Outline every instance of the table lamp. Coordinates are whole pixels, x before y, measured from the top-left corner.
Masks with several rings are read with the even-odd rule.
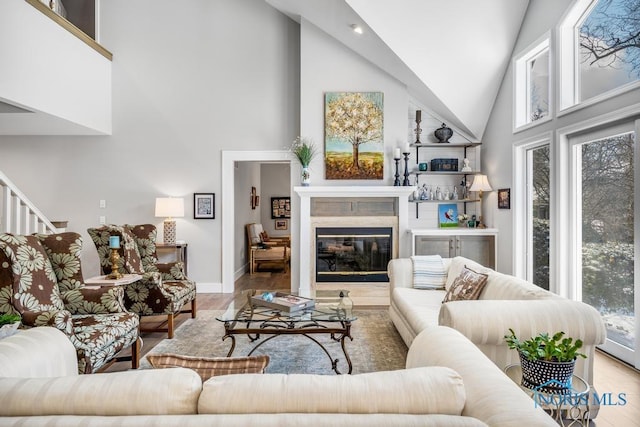
[[[155,217],[165,217],[164,224],[164,244],[175,244],[176,240],[176,222],[172,219],[175,217],[184,217],[184,202],[183,198],[175,198],[168,197],[164,198],[156,198],[155,211]]]
[[[479,192],[479,198],[480,206],[479,213],[480,211],[479,219],[479,223],[478,228],[486,228],[486,226],[483,222],[482,215],[482,205],[483,191],[492,191],[492,188],[489,183],[486,175],[479,174],[474,176],[474,179],[469,191],[475,191]]]

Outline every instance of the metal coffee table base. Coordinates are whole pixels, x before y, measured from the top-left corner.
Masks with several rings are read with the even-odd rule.
[[[240,321],[224,321],[225,333],[222,339],[231,338],[231,347],[226,357],[231,357],[235,349],[236,342],[235,335],[247,335],[251,342],[258,342],[247,355],[252,355],[258,348],[267,342],[279,336],[286,335],[300,335],[304,336],[315,343],[322,349],[329,359],[333,369],[337,374],[341,374],[337,366],[339,359],[333,358],[327,349],[322,343],[315,339],[312,335],[322,334],[329,335],[331,339],[337,342],[339,341],[348,366],[348,374],[352,374],[352,364],[345,345],[346,338],[353,340],[350,334],[351,325],[351,321],[330,322],[331,326],[324,325],[320,322],[314,321],[301,325],[296,323],[283,320],[267,320],[259,322],[259,327],[251,327],[250,323],[257,323],[255,322],[246,322],[246,328],[241,328],[237,327]],[[271,335],[269,336],[261,339],[261,335]]]

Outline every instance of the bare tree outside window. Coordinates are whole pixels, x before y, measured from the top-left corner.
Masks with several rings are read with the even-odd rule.
[[[640,78],[640,2],[636,0],[600,0],[579,27],[580,69],[580,85],[581,91],[580,98],[584,100],[600,94]]]
[[[601,312],[606,324],[608,338],[630,348],[634,348],[634,242],[634,170],[633,165],[634,133],[628,133],[582,144],[582,289],[583,301],[593,306]]]

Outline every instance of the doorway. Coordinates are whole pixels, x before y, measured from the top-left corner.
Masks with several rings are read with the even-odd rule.
[[[222,151],[222,241],[224,247],[222,251],[222,293],[232,293],[235,289],[235,261],[237,257],[246,256],[245,245],[246,237],[238,239],[236,231],[241,228],[246,224],[237,221],[236,200],[236,189],[235,169],[238,162],[271,163],[285,163],[291,165],[291,153],[285,150],[279,151]],[[292,253],[290,269],[292,279],[293,278],[298,276],[297,254],[298,250],[297,244],[298,224],[297,215],[298,207],[293,197],[291,203],[291,218],[288,224],[291,238],[291,249]],[[296,169],[290,167],[289,183],[295,182],[292,175]],[[270,204],[270,200],[261,200],[258,205]],[[247,195],[247,206],[249,210],[249,196]],[[289,193],[291,193],[291,185],[289,185]],[[295,285],[292,280],[291,287]]]

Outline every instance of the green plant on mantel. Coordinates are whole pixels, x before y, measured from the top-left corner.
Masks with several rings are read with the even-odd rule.
[[[0,326],[7,324],[13,324],[13,323],[21,321],[21,316],[17,314],[3,314],[1,315],[0,316]]]
[[[557,362],[569,362],[574,360],[578,357],[586,358],[586,355],[577,351],[583,346],[583,341],[579,339],[575,340],[569,337],[563,338],[564,332],[558,332],[551,336],[547,333],[541,333],[527,340],[522,341],[517,338],[514,331],[510,328],[511,335],[505,335],[504,337],[507,344],[510,349],[516,349],[525,357],[530,361],[541,360]]]
[[[291,150],[297,158],[303,167],[308,167],[316,153],[316,148],[314,144],[311,140],[307,138],[297,137],[294,141],[291,146]]]

